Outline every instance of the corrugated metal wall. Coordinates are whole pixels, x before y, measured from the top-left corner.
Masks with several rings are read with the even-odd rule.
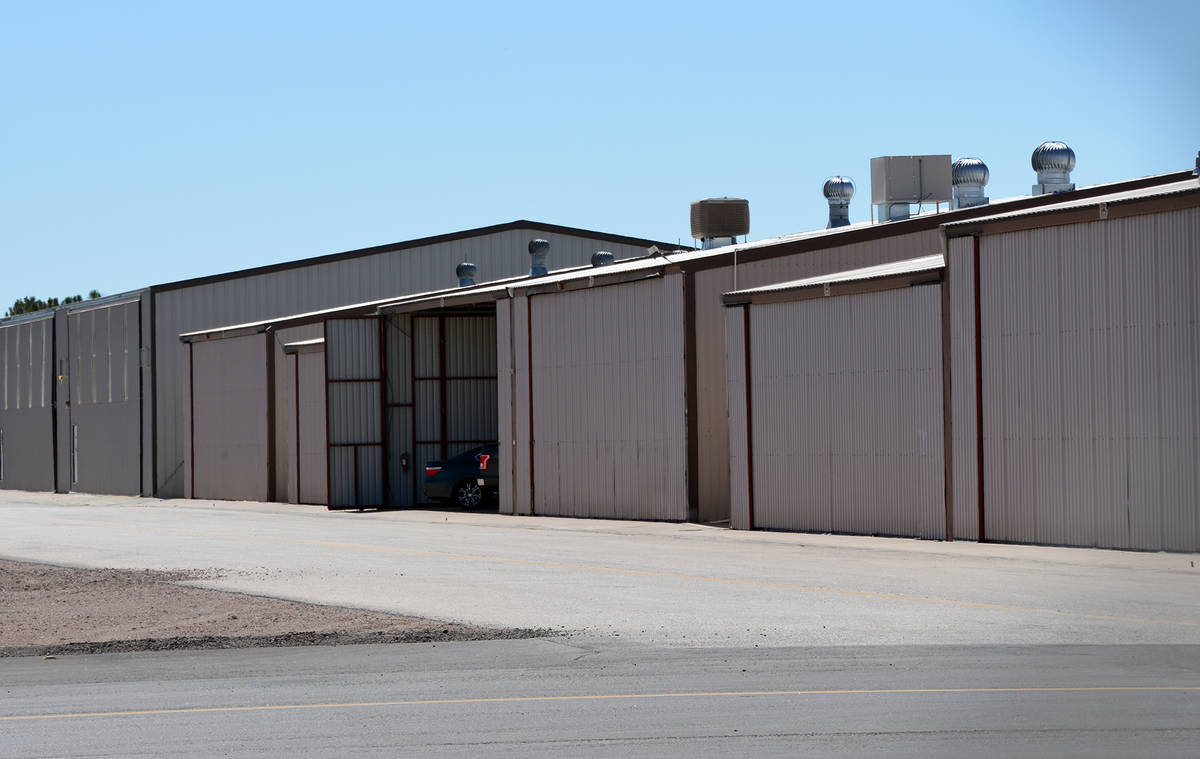
[[[51,491],[55,489],[53,415],[54,347],[54,319],[51,313],[42,318],[0,326],[0,488]]]
[[[753,288],[797,279],[915,258],[940,252],[940,237],[936,229],[886,239],[840,246],[761,262],[739,263],[735,279],[731,266],[696,273],[697,385],[698,404],[700,521],[716,521],[730,518],[729,439],[726,399],[725,313],[720,300],[721,294],[739,288]]]
[[[329,508],[380,507],[385,505],[384,442],[383,431],[380,346],[382,329],[379,317],[356,319],[330,319],[325,322],[329,467]]]
[[[531,297],[533,389],[534,514],[632,519],[681,520],[687,519],[686,444],[684,389],[682,276],[677,274],[650,281],[535,296]]]
[[[318,323],[273,331],[274,367],[274,408],[272,416],[274,427],[274,494],[279,501],[295,502],[294,492],[296,487],[297,466],[295,444],[296,406],[296,383],[294,358],[284,352],[284,344],[323,337],[323,324]],[[321,393],[321,434],[324,438],[324,380],[322,367],[322,375],[319,381],[319,389]]]
[[[326,440],[325,395],[325,362],[323,350],[290,354],[280,365],[286,366],[287,370],[276,375],[285,375],[292,386],[288,401],[294,405],[287,414],[286,455],[287,467],[289,479],[286,490],[289,503],[327,504],[327,468],[328,449]]]
[[[513,299],[498,301],[496,311],[497,379],[497,395],[498,453],[502,460],[499,477],[499,514],[514,514],[514,496],[515,478],[514,471],[516,436],[513,414],[515,383],[514,351],[512,322],[513,318]]]
[[[750,333],[754,498],[754,528],[895,535],[940,538],[944,536],[942,373],[939,287],[925,286],[843,297],[750,306]],[[745,413],[731,405],[731,418]]]
[[[645,255],[645,248],[531,229],[516,230],[404,250],[165,291],[155,293],[156,393],[157,460],[156,495],[173,498],[183,494],[183,431],[186,406],[179,390],[185,386],[186,348],[177,340],[180,333],[432,290],[457,284],[453,268],[464,259],[478,264],[480,280],[514,276],[529,270],[527,243],[538,236],[551,242],[550,265],[556,267],[586,264],[597,249],[611,250],[618,259]]]
[[[951,363],[951,386],[953,494],[954,513],[953,520],[954,538],[978,540],[978,461],[975,384],[975,352],[974,237],[949,239],[947,267],[950,291]]]
[[[141,331],[141,301],[132,301],[67,311],[68,335],[70,405],[59,412],[69,414],[72,449],[70,489],[79,492],[136,495],[141,492],[142,397],[140,359]]]
[[[498,408],[500,444],[508,448],[501,448],[500,513],[527,515],[532,514],[532,461],[531,452],[532,438],[530,397],[529,311],[530,305],[528,296],[521,295],[497,303]]]
[[[419,500],[417,494],[423,475],[423,463],[419,461],[414,444],[414,389],[412,366],[414,351],[412,318],[407,315],[393,315],[385,319],[387,362],[387,419],[389,482],[389,505],[395,507],[411,506]],[[410,468],[405,473],[402,463],[407,454]]]
[[[1200,551],[1200,483],[1196,480],[1200,450],[1200,261],[1200,209],[1187,210],[987,236],[981,239],[981,297],[984,373],[985,531],[990,540],[1158,550]]]
[[[187,428],[190,453],[185,462],[189,498],[266,501],[270,499],[271,424],[272,376],[270,363],[273,356],[270,334],[256,334],[242,337],[192,343],[190,385],[185,385],[192,411]]]
[[[726,323],[727,371],[728,433],[729,437],[730,526],[735,529],[750,529],[748,450],[746,428],[745,313],[743,307],[725,308]]]

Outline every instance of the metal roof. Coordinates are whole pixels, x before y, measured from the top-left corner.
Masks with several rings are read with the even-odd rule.
[[[513,292],[534,290],[556,285],[565,290],[567,283],[591,280],[600,284],[631,280],[641,274],[652,276],[663,273],[669,267],[727,259],[732,264],[740,253],[762,253],[776,247],[828,238],[830,247],[842,244],[842,237],[856,233],[876,233],[880,237],[905,234],[928,228],[959,226],[1001,217],[1007,214],[981,215],[988,209],[1015,203],[1039,203],[1034,208],[1013,211],[1012,215],[1058,210],[1067,202],[1084,205],[1100,203],[1107,197],[1150,197],[1164,193],[1164,188],[1196,187],[1196,178],[1179,181],[1185,172],[1171,173],[1077,188],[1073,193],[1087,192],[1089,198],[1053,204],[1052,196],[1024,196],[995,200],[987,206],[917,214],[906,220],[890,222],[864,222],[831,229],[820,229],[704,250],[654,243],[649,248],[652,254],[642,258],[626,259],[604,267],[581,266],[557,270],[539,277],[523,276],[486,282],[474,286],[449,288],[242,324],[186,333],[179,337],[184,341],[231,336],[272,326],[280,327],[319,321],[324,318],[361,313],[383,313],[486,302],[510,296]],[[1106,187],[1127,186],[1132,183],[1149,185],[1143,188],[1096,195]],[[1164,184],[1172,176],[1177,181]],[[954,221],[968,214],[967,220]]]
[[[1193,178],[1182,181],[1073,200],[1065,200],[1061,202],[1035,208],[1018,210],[944,224],[948,228],[959,228],[964,226],[984,224],[1006,219],[1051,214],[1079,208],[1097,207],[1101,204],[1118,204],[1124,202],[1162,197],[1200,191],[1200,179]]]
[[[841,282],[859,281],[940,269],[945,267],[944,257],[939,253],[918,258],[795,280],[771,285],[728,292],[725,296],[748,296],[756,294],[786,291]]]
[[[307,258],[177,281],[153,286],[155,292],[178,289],[231,279],[236,279],[324,263],[332,262],[432,245],[457,240],[488,235],[512,230],[527,229],[587,238],[630,245],[637,247],[664,246],[668,243],[527,220],[517,220],[512,222],[482,227],[456,232]]]

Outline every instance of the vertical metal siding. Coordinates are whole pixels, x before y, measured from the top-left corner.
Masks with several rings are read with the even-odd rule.
[[[372,317],[357,319],[332,319],[325,322],[325,347],[328,384],[328,430],[330,490],[330,507],[383,506],[383,414],[381,393],[379,319]]]
[[[514,385],[513,336],[512,317],[513,299],[498,301],[496,314],[497,376],[497,413],[498,451],[501,461],[499,480],[499,512],[503,514],[513,514],[515,480],[514,473],[515,426],[513,417],[514,407],[513,401]]]
[[[944,532],[941,341],[936,327],[940,322],[940,292],[938,287],[920,287],[845,297],[751,306],[751,353],[755,513],[755,527],[941,538]]]
[[[423,477],[424,462],[419,460],[415,450],[412,368],[413,319],[406,315],[395,315],[385,318],[387,382],[386,399],[389,405],[387,417],[388,457],[389,504],[393,506],[412,506],[417,500],[417,489]],[[409,460],[409,469],[405,473],[400,461],[405,454]]]
[[[494,376],[496,368],[496,321],[494,316],[452,316],[446,318],[446,343],[451,349],[446,352],[446,371],[448,377],[469,377]]]
[[[970,237],[949,240],[947,268],[950,290],[951,360],[951,398],[953,466],[954,539],[978,539],[977,439],[975,384],[974,260],[974,239]]]
[[[726,396],[725,316],[719,295],[734,289],[757,287],[796,279],[914,258],[937,253],[940,249],[940,238],[936,229],[886,239],[845,245],[758,262],[737,264],[735,288],[733,267],[725,267],[698,272],[696,278],[697,370],[700,512],[702,522],[730,517],[730,459]]]
[[[682,297],[682,276],[672,275],[653,281],[537,296],[532,299],[535,487],[534,500],[537,514],[635,519],[684,520],[687,516]]]
[[[0,488],[50,491],[54,489],[52,392],[53,370],[53,315],[0,327],[0,355],[3,359],[0,393],[0,426],[4,439],[3,477],[0,481]]]
[[[83,305],[66,313],[69,349],[59,350],[60,354],[75,357],[71,370],[65,373],[72,404],[59,412],[66,415],[76,443],[72,449],[72,461],[59,463],[71,467],[70,489],[83,492],[134,495],[141,493],[142,406],[139,378],[140,317],[141,299],[93,307]]]
[[[513,404],[514,433],[513,468],[515,479],[513,490],[514,514],[533,514],[534,503],[532,475],[532,452],[534,444],[531,420],[540,410],[533,407],[530,392],[531,376],[529,371],[533,349],[528,338],[532,329],[529,317],[531,306],[528,296],[517,296],[512,303],[511,349],[514,365],[514,381]]]
[[[195,486],[192,498],[266,501],[269,496],[268,464],[271,454],[268,444],[268,408],[267,335],[258,334],[231,339],[196,343],[192,347],[192,376],[191,455],[188,460]]]
[[[727,375],[728,398],[727,403],[729,446],[730,526],[734,529],[747,529],[751,527],[749,519],[748,476],[748,452],[746,442],[746,410],[744,308],[726,308]]]
[[[985,379],[985,479],[989,537],[1010,541],[1158,550],[1200,550],[1200,499],[1195,462],[1200,460],[1200,362],[1196,250],[1200,249],[1200,210],[1177,211],[985,237],[982,242]]]
[[[183,441],[183,415],[187,405],[179,393],[185,385],[186,348],[179,343],[178,335],[188,331],[269,318],[454,286],[457,282],[454,272],[455,265],[465,259],[478,264],[481,279],[494,279],[528,272],[529,260],[528,241],[539,236],[551,242],[550,262],[553,267],[587,264],[597,248],[611,250],[619,259],[645,255],[644,248],[530,229],[506,232],[346,260],[315,264],[305,267],[160,292],[155,295],[156,324],[157,396],[154,403],[157,427],[157,457],[156,494],[165,497],[182,495]]]

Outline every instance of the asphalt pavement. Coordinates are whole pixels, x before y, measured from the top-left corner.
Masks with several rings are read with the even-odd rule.
[[[1194,646],[953,647],[933,646],[718,649],[621,647],[604,650],[544,640],[185,652],[0,660],[4,684],[0,723],[0,757],[241,757],[350,756],[679,757],[712,756],[915,757],[1006,756],[1103,757],[1194,757],[1200,738],[1200,649]]]
[[[512,517],[435,511],[336,513],[313,507],[0,492],[0,557],[90,567],[219,570],[199,586],[480,624],[551,628],[559,632],[542,640],[454,644],[175,652],[0,660],[0,756],[390,756],[394,755],[759,756],[1193,756],[1200,741],[1200,590],[1196,556],[727,530],[696,525]]]

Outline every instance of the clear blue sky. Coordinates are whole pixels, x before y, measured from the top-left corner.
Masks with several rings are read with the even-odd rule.
[[[848,174],[859,184],[851,219],[868,218],[869,159],[875,155],[926,153],[981,156],[991,168],[993,198],[1028,193],[1034,178],[1028,155],[1043,139],[1065,139],[1079,155],[1074,182],[1088,184],[1192,167],[1200,145],[1200,4],[1193,2],[835,3],[490,3],[293,2],[8,3],[0,25],[1,165],[0,170],[0,313],[19,296],[121,291],[151,284],[525,218],[656,239],[689,241],[688,202],[711,195],[749,198],[754,239],[823,227],[827,209],[819,189],[827,175]]]

